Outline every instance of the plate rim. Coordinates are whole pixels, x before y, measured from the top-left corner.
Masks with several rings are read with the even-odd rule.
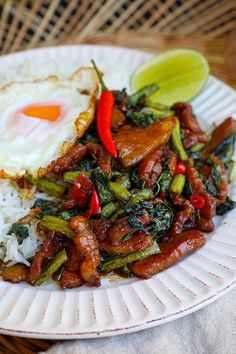
[[[88,331],[83,330],[78,332],[73,332],[67,331],[66,333],[60,332],[42,332],[10,329],[6,327],[0,327],[0,333],[10,335],[29,337],[36,338],[64,339],[87,338],[95,338],[99,336],[102,337],[114,335],[118,335],[137,331],[163,324],[185,316],[198,310],[208,305],[225,294],[236,286],[236,279],[233,279],[231,283],[228,282],[225,287],[212,293],[211,295],[197,303],[189,307],[176,312],[169,312],[166,316],[146,321],[144,319],[143,323],[134,325],[126,326],[119,328],[92,331],[94,330]],[[90,47],[101,49],[107,48],[107,50],[113,48],[128,51],[131,53],[136,53],[145,55],[151,55],[155,53],[133,48],[128,48],[120,46],[110,45],[73,44],[66,44],[49,47],[43,47],[25,50],[0,56],[0,60],[5,59],[6,61],[9,57],[27,55],[31,53],[40,52],[46,50],[60,50],[62,51],[69,48]],[[211,74],[211,77],[223,86],[230,90],[235,94],[236,92],[233,88]]]

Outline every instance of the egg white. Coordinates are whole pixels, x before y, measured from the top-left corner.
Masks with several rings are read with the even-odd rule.
[[[0,178],[15,177],[20,177],[30,173],[35,179],[41,177],[51,170],[56,159],[66,153],[84,133],[93,120],[95,109],[95,103],[98,90],[98,81],[95,71],[91,68],[84,67],[78,70],[67,80],[62,80],[55,76],[52,76],[45,79],[40,79],[29,82],[14,82],[7,85],[0,89]],[[27,106],[40,104],[47,105],[59,105],[61,108],[61,113],[59,117],[56,121],[50,121],[38,118],[25,116],[21,111]]]

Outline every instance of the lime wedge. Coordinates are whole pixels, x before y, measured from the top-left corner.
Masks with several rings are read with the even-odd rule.
[[[159,102],[163,104],[170,105],[179,101],[188,101],[195,97],[203,88],[209,75],[209,66],[207,61],[201,53],[190,49],[175,49],[163,52],[153,58],[140,67],[138,69],[132,76],[131,81],[131,88],[135,91],[148,84],[159,83],[160,89],[150,97],[150,100],[154,102]]]

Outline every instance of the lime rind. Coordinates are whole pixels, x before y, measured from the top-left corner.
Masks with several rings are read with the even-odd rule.
[[[152,101],[157,101],[164,104],[170,105],[178,101],[189,101],[198,94],[202,90],[206,83],[210,72],[208,63],[202,54],[194,50],[188,49],[175,49],[161,53],[144,64],[131,76],[131,85],[134,91],[147,84],[156,83],[160,84],[160,90],[151,96]]]

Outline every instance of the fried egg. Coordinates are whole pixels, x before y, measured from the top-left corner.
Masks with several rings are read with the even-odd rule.
[[[85,68],[78,69],[68,80],[62,80],[56,76],[52,76],[45,79],[38,79],[30,82],[14,82],[7,85],[0,89],[0,178],[15,177],[21,177],[26,174],[30,174],[35,178],[41,177],[51,170],[53,166],[53,162],[59,157],[65,154],[85,132],[92,121],[94,116],[96,98],[98,91],[98,81],[95,71],[91,68]]]

